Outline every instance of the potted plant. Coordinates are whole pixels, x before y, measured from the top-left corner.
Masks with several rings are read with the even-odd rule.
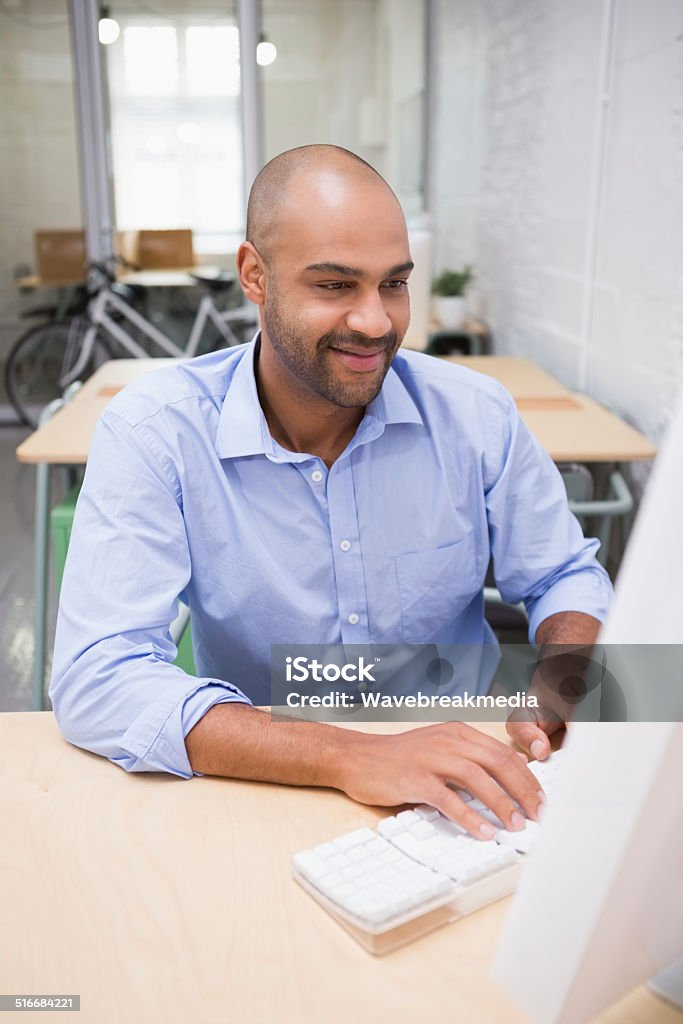
[[[436,315],[442,327],[453,329],[459,328],[465,319],[465,292],[474,275],[472,267],[468,264],[461,272],[449,269],[443,270],[440,275],[433,280],[432,293],[435,297],[434,301]]]

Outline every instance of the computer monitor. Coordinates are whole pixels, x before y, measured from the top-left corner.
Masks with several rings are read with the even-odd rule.
[[[675,1001],[683,991],[683,682],[668,689],[657,721],[647,721],[637,712],[638,721],[576,723],[568,729],[566,758],[536,848],[526,868],[493,965],[492,974],[539,1024],[581,1024],[657,973],[653,989]],[[681,403],[655,465],[617,583],[615,602],[600,636],[609,660],[620,663],[619,683],[632,710],[642,707],[646,686],[657,683],[663,658],[668,676],[676,657],[678,681],[683,675],[683,608],[680,589],[683,578],[683,407]],[[628,658],[629,645],[638,652],[638,657]]]

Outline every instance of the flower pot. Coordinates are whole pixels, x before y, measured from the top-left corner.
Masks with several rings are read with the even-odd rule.
[[[460,328],[465,319],[465,299],[461,296],[434,296],[435,310],[437,318],[442,327],[450,329],[455,329]]]

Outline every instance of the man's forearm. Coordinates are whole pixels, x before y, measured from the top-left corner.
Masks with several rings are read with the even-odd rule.
[[[387,735],[374,735],[318,723],[273,721],[270,715],[240,702],[214,705],[186,736],[187,753],[193,770],[207,774],[298,785],[327,786],[340,789],[361,803],[392,806],[408,803],[429,803],[480,839],[491,839],[496,829],[458,796],[449,783],[467,789],[482,799],[511,830],[523,827],[518,807],[535,820],[540,807],[540,790],[536,779],[509,747],[463,723],[449,722]]]
[[[557,712],[565,723],[571,718],[577,705],[589,690],[589,673],[593,665],[593,648],[598,635],[601,623],[591,615],[575,612],[557,613],[542,622],[537,631],[536,638],[539,645],[537,679],[543,703]]]
[[[546,645],[587,645],[592,646],[596,641],[601,625],[600,621],[587,613],[573,612],[561,612],[550,616],[539,625],[536,634],[536,641],[542,648]]]
[[[192,770],[205,774],[299,785],[327,786],[344,789],[344,766],[351,760],[357,760],[368,738],[365,734],[319,723],[273,720],[270,714],[243,703],[224,703],[213,706],[189,732],[184,741]]]
[[[573,692],[573,682],[578,684],[577,695],[583,692],[583,680],[592,662],[592,651],[602,623],[588,614],[576,612],[564,612],[555,614],[542,622],[537,629],[536,638],[539,648],[538,655],[541,674],[547,688],[554,692],[561,693],[569,686],[569,692]]]

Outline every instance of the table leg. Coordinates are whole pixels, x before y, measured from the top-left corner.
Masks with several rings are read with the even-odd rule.
[[[51,467],[50,463],[40,463],[36,468],[35,529],[34,600],[34,655],[32,679],[33,710],[43,710],[46,656],[48,601],[49,569],[49,527]]]

